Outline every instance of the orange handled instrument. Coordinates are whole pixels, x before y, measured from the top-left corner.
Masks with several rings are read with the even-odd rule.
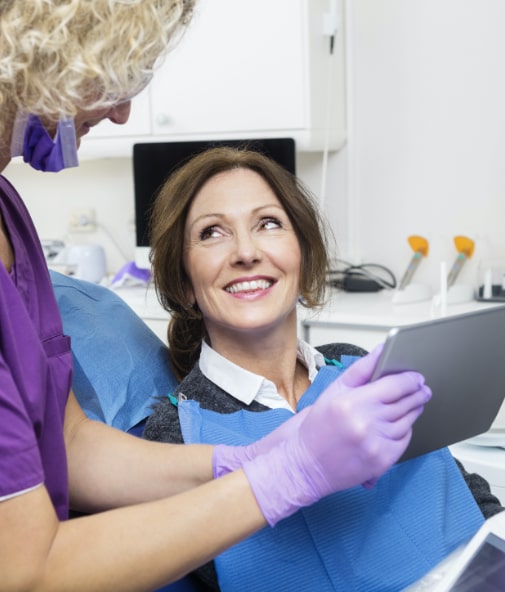
[[[454,243],[458,252],[458,254],[447,276],[447,288],[451,287],[455,282],[465,261],[473,255],[475,243],[472,239],[462,236],[456,236],[454,239]]]
[[[428,255],[429,247],[428,242],[424,237],[413,235],[408,237],[409,244],[413,250],[414,254],[410,261],[408,266],[400,282],[399,287],[400,290],[405,289],[410,282],[421,260]]]

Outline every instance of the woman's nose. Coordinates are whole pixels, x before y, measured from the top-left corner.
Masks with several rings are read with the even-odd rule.
[[[128,120],[130,115],[131,107],[131,100],[120,103],[112,107],[107,116],[110,121],[116,124],[125,124]]]
[[[244,233],[235,236],[233,259],[234,264],[243,265],[250,265],[260,260],[261,256],[261,252],[254,238],[248,233]]]

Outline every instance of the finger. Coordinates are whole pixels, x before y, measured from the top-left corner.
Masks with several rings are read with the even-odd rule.
[[[386,375],[367,385],[363,388],[369,391],[368,396],[376,398],[383,403],[393,403],[425,387],[425,380],[423,375],[417,372],[411,371],[406,371],[395,374]]]
[[[390,459],[391,466],[395,464],[402,456],[407,449],[411,439],[412,435],[412,429],[410,428],[403,436],[399,438],[395,441],[397,445],[392,449],[393,453]]]
[[[361,358],[354,363],[341,375],[340,380],[345,386],[351,388],[364,385],[370,381],[377,364],[378,360],[383,348],[383,343],[371,350],[373,351]]]
[[[411,434],[413,426],[424,410],[424,406],[420,406],[413,409],[396,421],[386,423],[382,423],[380,429],[384,438],[385,436],[388,440],[400,442],[407,436]]]
[[[368,478],[362,485],[368,489],[372,488],[378,480],[382,476],[400,459],[408,447],[412,434],[412,430],[410,430],[401,437],[396,440],[389,440],[385,443],[382,444],[382,452],[380,462],[374,468],[374,469]]]
[[[368,480],[362,484],[362,487],[368,490],[372,489],[374,487],[378,480],[378,478],[373,478]]]
[[[430,400],[432,396],[431,389],[425,385],[422,388],[390,404],[383,406],[383,419],[394,422],[409,414],[413,410],[419,407],[424,407]]]

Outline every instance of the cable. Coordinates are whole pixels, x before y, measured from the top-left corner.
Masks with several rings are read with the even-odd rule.
[[[397,285],[397,281],[395,276],[391,270],[381,264],[373,263],[365,263],[358,265],[353,264],[343,260],[337,259],[335,263],[343,265],[342,269],[336,269],[328,271],[328,285],[340,289],[357,292],[367,292],[378,291],[382,289],[395,289]]]

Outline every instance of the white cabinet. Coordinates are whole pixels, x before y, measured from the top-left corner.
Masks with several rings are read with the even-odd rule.
[[[344,143],[344,82],[343,31],[339,30],[335,39],[334,50],[331,54],[329,37],[324,34],[323,22],[331,4],[340,10],[341,3],[326,0],[198,0],[194,19],[181,41],[168,55],[147,90],[134,101],[131,119],[124,127],[104,122],[83,139],[80,156],[129,156],[134,142],[229,138],[294,137],[299,150],[320,150],[327,144],[330,149],[338,149]]]

